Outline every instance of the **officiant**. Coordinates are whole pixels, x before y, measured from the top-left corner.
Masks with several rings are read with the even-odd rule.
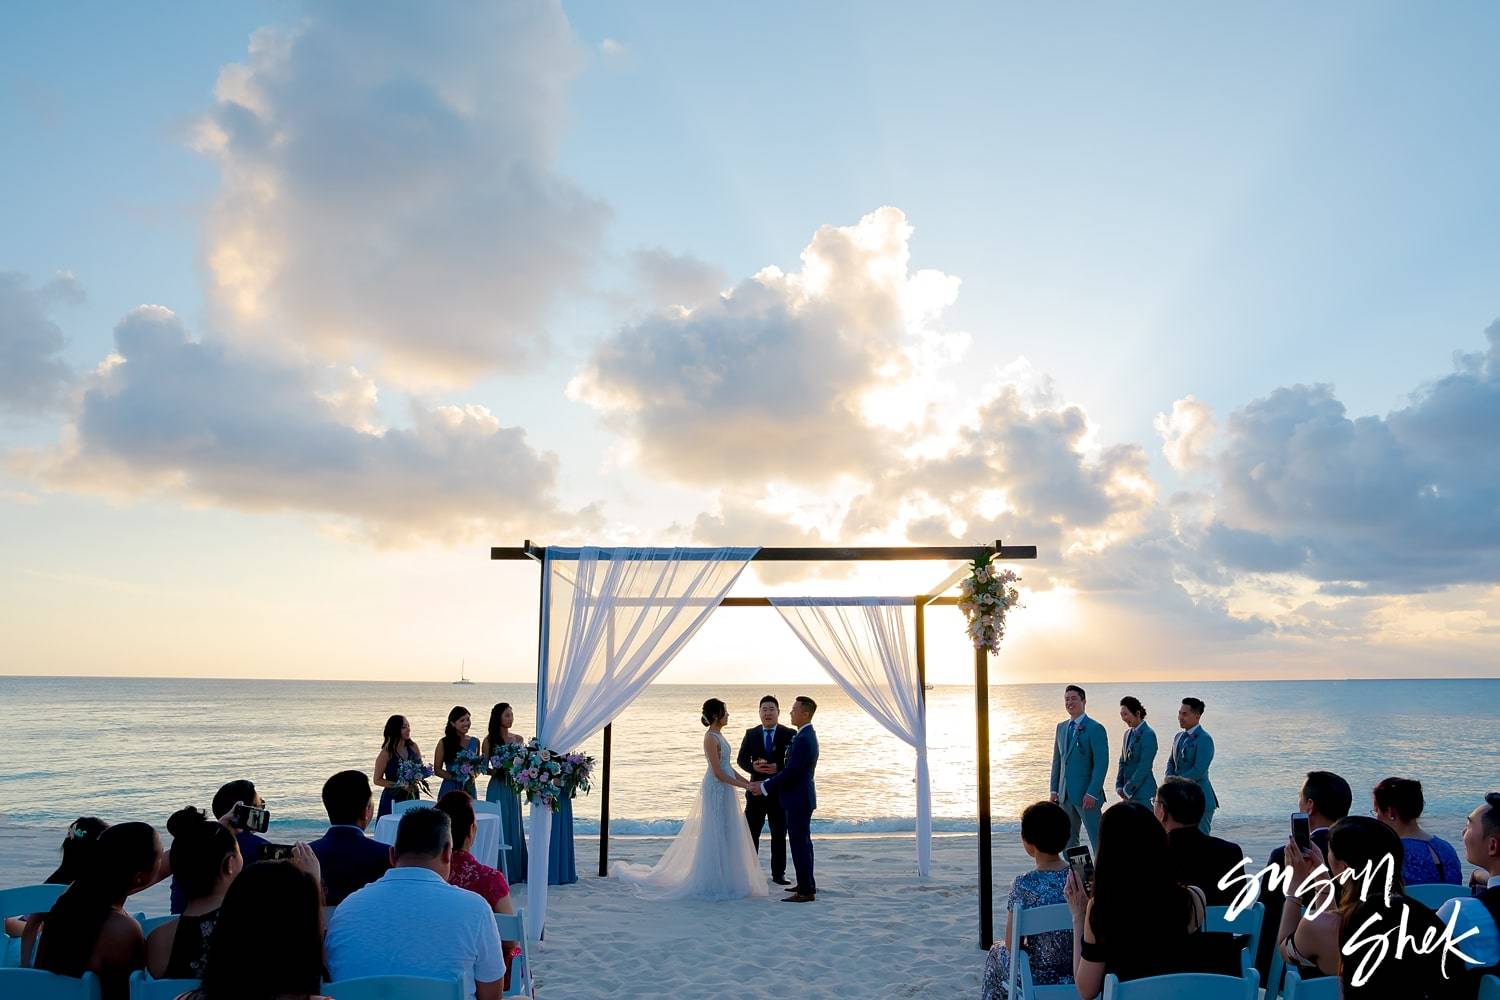
[[[779,702],[774,695],[768,694],[761,699],[759,707],[760,725],[747,729],[737,756],[737,766],[753,780],[762,780],[778,772],[784,765],[788,748],[796,732],[793,728],[779,724]],[[786,875],[787,853],[787,822],[777,795],[774,791],[764,795],[746,794],[745,816],[758,854],[760,835],[768,819],[770,827],[772,880],[778,885],[790,885]]]

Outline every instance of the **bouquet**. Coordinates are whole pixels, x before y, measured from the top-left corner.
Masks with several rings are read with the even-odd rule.
[[[517,792],[525,795],[528,802],[534,806],[539,803],[555,811],[563,798],[573,799],[579,790],[590,791],[594,758],[578,753],[558,753],[541,746],[538,741],[533,740],[523,746],[517,745],[507,764],[509,782]]]
[[[486,773],[488,766],[488,762],[482,759],[477,749],[472,749],[467,747],[458,751],[454,756],[453,760],[447,764],[447,768],[453,779],[461,785],[471,785],[479,775]]]
[[[990,564],[987,556],[976,559],[973,573],[960,584],[962,596],[958,605],[968,621],[968,634],[975,648],[996,654],[1004,636],[1007,611],[1018,605],[1019,593],[1014,585],[1021,580],[1011,569],[1002,570]]]
[[[399,759],[397,765],[395,787],[406,795],[407,799],[420,799],[424,793],[431,794],[427,779],[433,776],[433,769],[418,759]]]
[[[512,765],[518,757],[524,755],[526,748],[524,743],[505,743],[495,746],[487,762],[492,778],[503,780],[515,792],[521,791],[514,779]]]

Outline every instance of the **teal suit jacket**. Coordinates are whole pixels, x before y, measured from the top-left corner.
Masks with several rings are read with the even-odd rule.
[[[1217,809],[1219,803],[1208,775],[1208,770],[1214,755],[1214,742],[1209,733],[1200,726],[1193,735],[1181,730],[1175,740],[1166,768],[1166,777],[1178,776],[1193,781],[1201,787],[1205,795],[1207,810]]]
[[[1059,796],[1059,801],[1080,806],[1085,795],[1092,795],[1100,805],[1105,801],[1103,784],[1107,773],[1108,754],[1107,734],[1103,725],[1085,715],[1081,716],[1084,724],[1082,732],[1075,734],[1073,719],[1059,723],[1056,730],[1051,769],[1050,789]]]
[[[1146,722],[1142,721],[1133,731],[1127,730],[1118,764],[1116,787],[1124,799],[1149,804],[1153,801],[1157,787],[1153,772],[1154,761],[1158,751],[1158,741],[1155,733]]]

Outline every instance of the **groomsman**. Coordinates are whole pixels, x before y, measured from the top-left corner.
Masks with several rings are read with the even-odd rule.
[[[1070,719],[1057,725],[1051,767],[1050,800],[1060,804],[1069,817],[1071,826],[1069,848],[1080,843],[1080,825],[1086,828],[1093,851],[1097,855],[1099,847],[1099,827],[1102,804],[1104,800],[1103,784],[1107,773],[1107,734],[1103,725],[1085,715],[1086,695],[1083,688],[1070,684],[1065,690],[1064,705]]]
[[[1166,768],[1166,777],[1181,777],[1193,781],[1202,788],[1205,798],[1205,810],[1198,827],[1205,834],[1210,833],[1212,817],[1219,803],[1208,775],[1214,754],[1214,742],[1209,733],[1201,727],[1200,722],[1206,704],[1200,699],[1190,697],[1183,699],[1178,715],[1181,731],[1177,734]]]
[[[796,732],[793,728],[779,724],[779,703],[775,696],[769,694],[760,699],[759,714],[761,724],[746,730],[737,758],[738,767],[752,776],[752,780],[761,780],[777,773],[784,767],[787,751]],[[771,844],[770,848],[772,879],[776,884],[791,885],[786,876],[787,852],[787,823],[779,795],[775,792],[758,795],[746,791],[745,815],[757,852],[762,831],[769,820]]]
[[[1155,758],[1158,751],[1157,737],[1145,720],[1147,712],[1141,702],[1133,696],[1125,696],[1120,703],[1120,716],[1129,728],[1125,735],[1118,764],[1116,786],[1117,794],[1121,799],[1152,806],[1157,787],[1153,772]]]

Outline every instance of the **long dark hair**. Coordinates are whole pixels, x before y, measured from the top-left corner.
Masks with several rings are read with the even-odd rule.
[[[320,992],[323,975],[322,919],[322,894],[316,880],[289,861],[260,861],[247,866],[229,887],[208,947],[201,990],[209,997],[266,1000],[284,994],[313,996]]]
[[[1353,870],[1340,889],[1339,910],[1343,926],[1351,933],[1358,925],[1350,925],[1357,911],[1373,912],[1370,907],[1386,910],[1384,876],[1388,869],[1391,877],[1391,903],[1395,906],[1397,898],[1406,894],[1403,876],[1404,846],[1399,835],[1382,821],[1367,816],[1350,816],[1338,820],[1329,831],[1329,847],[1331,855]],[[1355,876],[1364,871],[1367,865],[1372,867],[1368,899],[1360,900],[1364,880]]]
[[[1096,860],[1090,923],[1097,941],[1132,941],[1150,938],[1166,938],[1186,932],[1193,905],[1192,896],[1176,881],[1169,859],[1167,834],[1151,809],[1140,803],[1121,801],[1105,811],[1101,818],[1098,856]]]
[[[101,929],[116,903],[126,897],[141,877],[154,871],[160,856],[160,844],[155,831],[148,823],[128,822],[109,827],[101,833],[81,872],[47,914],[35,961],[36,968],[78,978],[87,970]]]
[[[513,709],[509,703],[502,702],[493,705],[488,721],[486,737],[482,749],[483,754],[487,756],[492,753],[494,749],[502,744],[502,721],[504,713]]]
[[[191,901],[212,895],[228,859],[239,853],[235,835],[221,823],[207,818],[203,812],[193,807],[187,807],[173,814],[168,820],[167,827],[173,838],[170,854],[172,872],[185,900]]]
[[[397,714],[389,717],[384,727],[382,748],[393,756],[401,756],[402,744],[401,733],[406,724],[406,720],[404,716]],[[405,748],[410,748],[412,743],[408,738],[405,742]]]
[[[445,727],[443,741],[445,752],[444,756],[445,766],[453,761],[461,747],[459,742],[460,738],[454,724],[459,718],[472,713],[462,706],[455,706],[450,710]]]
[[[82,874],[100,835],[109,827],[108,823],[96,817],[86,816],[77,819],[70,825],[61,848],[61,858],[59,866],[45,880],[44,884],[70,884]]]
[[[436,803],[436,808],[448,816],[451,824],[453,846],[456,851],[469,845],[465,843],[474,827],[475,821],[475,811],[470,796],[464,790],[456,789],[442,796]]]

